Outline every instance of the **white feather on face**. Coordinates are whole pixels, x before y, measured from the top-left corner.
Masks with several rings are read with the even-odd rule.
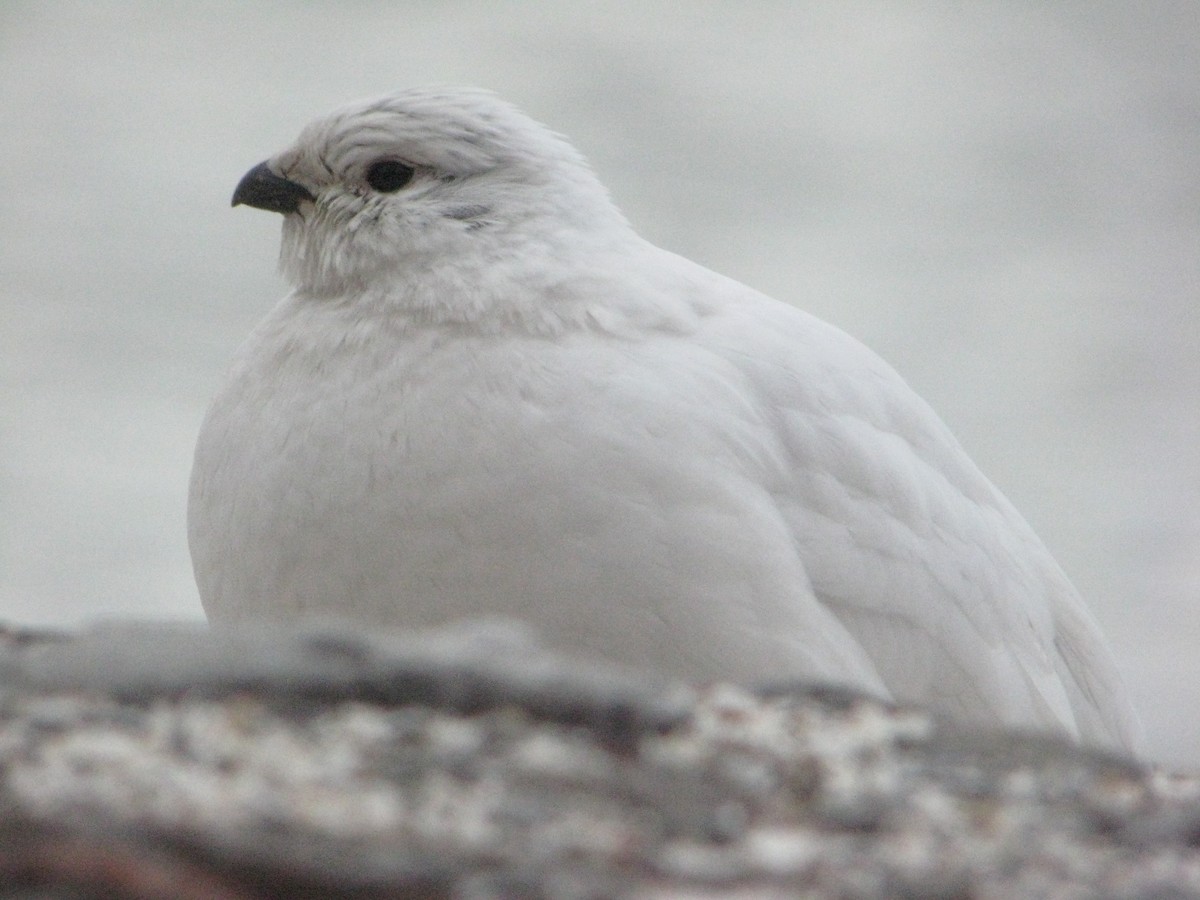
[[[294,146],[249,173],[233,199],[285,213],[282,267],[295,287],[245,343],[200,432],[189,498],[189,541],[202,602],[215,624],[338,616],[368,627],[415,627],[482,615],[522,618],[558,646],[699,679],[834,681],[969,721],[1046,728],[1092,742],[1135,748],[1139,729],[1103,637],[1073,587],[1027,524],[972,463],[936,415],[885,362],[835,327],[645,242],[629,227],[580,157],[564,140],[486,93],[438,89],[405,92],[348,107],[309,126]]]
[[[376,284],[385,272],[406,266],[420,269],[461,252],[464,243],[474,247],[500,242],[511,246],[522,230],[540,232],[540,221],[552,220],[568,231],[574,223],[593,233],[601,222],[623,222],[604,189],[575,149],[566,141],[484,91],[424,89],[350,105],[305,128],[294,145],[267,162],[274,172],[309,189],[316,199],[285,219],[281,269],[294,286],[314,294],[331,295]],[[412,180],[391,194],[373,189],[367,180],[372,166],[390,160],[412,168]],[[505,232],[498,240],[473,233],[483,228]]]

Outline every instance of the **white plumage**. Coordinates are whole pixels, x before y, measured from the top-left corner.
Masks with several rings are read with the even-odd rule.
[[[1094,743],[1135,748],[1138,726],[1097,626],[1063,573],[1018,513],[977,470],[935,414],[882,360],[826,323],[647,243],[634,233],[571,145],[503,103],[480,91],[426,88],[353,105],[307,127],[295,145],[246,175],[234,200],[284,213],[282,268],[295,287],[245,343],[201,430],[191,484],[188,536],[206,613],[216,623],[343,617],[368,626],[412,627],[483,615],[522,618],[557,645],[698,679],[835,681],[966,720],[1048,728]]]

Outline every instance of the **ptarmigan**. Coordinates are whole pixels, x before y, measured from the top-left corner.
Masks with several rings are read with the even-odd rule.
[[[1094,744],[1134,748],[1138,728],[1104,640],[1076,591],[1020,515],[980,473],[932,410],[877,356],[834,327],[646,242],[632,230],[579,154],[563,139],[484,91],[420,88],[349,106],[307,126],[294,145],[248,172],[232,201],[284,214],[281,268],[294,287],[244,344],[201,429],[191,482],[188,535],[201,599],[213,623],[285,622],[340,616],[367,627],[417,627],[484,615],[524,620],[555,645],[699,680],[839,682],[961,720],[1051,729]]]

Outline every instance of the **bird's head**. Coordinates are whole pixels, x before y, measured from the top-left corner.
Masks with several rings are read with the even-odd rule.
[[[579,153],[565,140],[487,92],[468,89],[428,88],[408,90],[347,106],[307,126],[293,145],[252,169],[238,185],[232,201],[284,214],[281,269],[294,286],[316,295],[345,294],[452,264],[456,259],[501,260],[529,244],[543,244],[550,254],[564,235],[602,232],[625,223]]]

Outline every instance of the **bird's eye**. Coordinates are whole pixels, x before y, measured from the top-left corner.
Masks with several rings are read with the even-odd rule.
[[[374,190],[384,193],[392,193],[407,185],[414,175],[414,168],[394,160],[384,160],[372,164],[366,174],[366,181]]]

